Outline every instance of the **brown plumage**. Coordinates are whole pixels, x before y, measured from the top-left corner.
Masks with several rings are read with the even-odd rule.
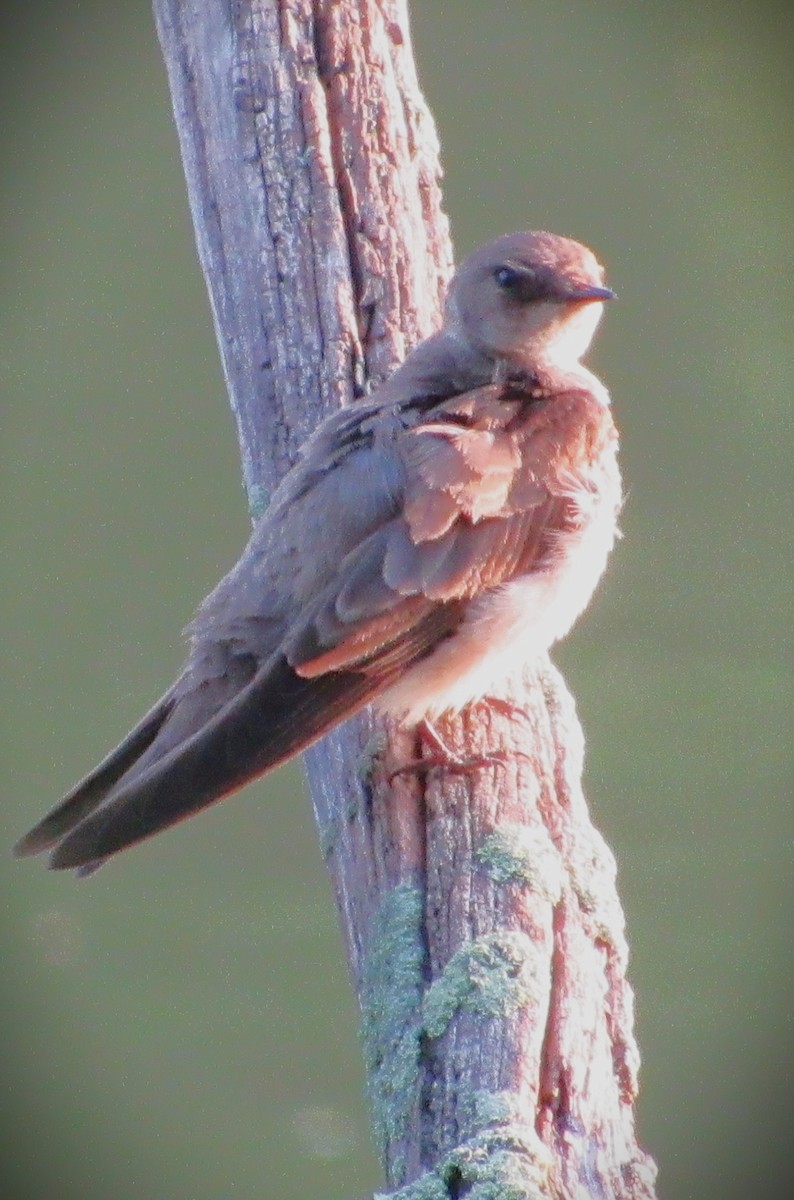
[[[609,292],[593,254],[577,243],[548,234],[524,233],[496,239],[466,259],[450,285],[444,327],[413,352],[392,378],[369,399],[332,415],[320,425],[273,497],[237,564],[203,603],[190,627],[191,649],[181,676],[124,742],[16,846],[21,856],[51,850],[50,865],[91,870],[105,858],[197,811],[294,755],[372,700],[407,722],[466,704],[520,662],[530,660],[566,632],[591,595],[614,539],[620,494],[615,432],[605,388],[580,364]]]

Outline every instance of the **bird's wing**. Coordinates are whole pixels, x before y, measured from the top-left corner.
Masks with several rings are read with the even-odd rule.
[[[549,537],[560,524],[568,501],[550,492],[540,473],[536,452],[550,453],[544,422],[510,428],[508,419],[522,409],[491,386],[425,412],[406,404],[399,429],[385,436],[372,407],[338,421],[339,436],[318,454],[311,449],[273,503],[242,560],[201,609],[193,629],[194,651],[181,680],[118,750],[20,844],[19,853],[35,853],[61,839],[50,859],[53,867],[89,866],[201,809],[300,751],[384,690],[458,627],[469,598],[530,569],[549,550]],[[233,663],[239,672],[230,693],[228,674]],[[210,670],[204,662],[221,655]]]
[[[13,852],[19,857],[37,854],[52,847],[68,832],[99,806],[113,787],[142,756],[154,742],[173,708],[173,689],[170,689],[123,740],[90,774],[80,781],[58,805],[16,844]]]
[[[442,612],[416,624],[399,655],[395,654],[385,675],[343,671],[329,672],[316,679],[302,679],[280,655],[264,666],[248,687],[198,731],[143,772],[137,772],[109,793],[103,805],[72,828],[53,850],[49,864],[55,868],[83,868],[96,866],[109,856],[148,837],[201,810],[301,751],[364,705],[382,689],[384,678],[396,678],[401,670],[403,657],[409,661],[437,641],[444,619]]]
[[[205,600],[188,630],[192,643],[190,655],[177,681],[121,743],[13,848],[17,856],[33,855],[50,849],[116,795],[129,795],[137,781],[203,730],[242,693],[257,675],[260,682],[277,650],[286,625],[316,588],[323,586],[354,540],[392,515],[400,481],[389,479],[388,462],[380,479],[373,479],[367,465],[372,439],[370,426],[378,413],[377,405],[361,404],[330,417],[307,443],[297,467],[286,477],[236,565]],[[326,514],[338,508],[346,493],[357,496],[353,520],[330,522]],[[315,536],[318,516],[324,527],[322,539]]]
[[[348,554],[324,594],[289,630],[284,640],[285,652],[298,674],[309,679],[340,668],[376,673],[417,621],[436,608],[454,604],[459,609],[473,597],[538,567],[555,548],[554,537],[578,519],[570,494],[571,471],[580,458],[593,458],[601,452],[603,439],[595,434],[603,419],[585,395],[573,398],[578,410],[569,426],[592,425],[589,443],[580,438],[574,447],[544,409],[532,410],[525,396],[513,400],[494,384],[439,405],[427,420],[405,430],[398,442],[406,479],[398,512],[357,544]]]

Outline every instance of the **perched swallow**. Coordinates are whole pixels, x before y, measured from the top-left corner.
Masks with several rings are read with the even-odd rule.
[[[328,416],[307,441],[296,464],[283,480],[234,568],[205,600],[189,628],[190,652],[180,676],[131,733],[15,847],[19,856],[51,850],[50,866],[91,871],[104,859],[209,805],[295,755],[370,702],[408,724],[465,706],[565,634],[591,598],[615,538],[621,495],[616,433],[605,388],[581,363],[611,291],[592,252],[576,242],[541,231],[500,236],[464,260],[449,286],[443,327],[415,349],[388,382],[367,399]]]

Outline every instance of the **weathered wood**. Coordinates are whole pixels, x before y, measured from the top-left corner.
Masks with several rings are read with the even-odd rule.
[[[636,1144],[632,1120],[637,1067],[623,928],[611,855],[589,820],[580,785],[582,738],[570,698],[549,662],[441,730],[463,758],[497,751],[500,762],[464,774],[438,770],[390,778],[395,767],[423,752],[413,735],[362,716],[306,755],[307,773],[325,855],[332,876],[359,1001],[375,1135],[393,1200],[431,1200],[438,1197],[653,1197],[653,1165]],[[417,85],[403,0],[154,0],[157,23],[169,76],[198,245],[240,441],[245,484],[254,518],[321,414],[360,395],[436,325],[451,259],[434,126]]]

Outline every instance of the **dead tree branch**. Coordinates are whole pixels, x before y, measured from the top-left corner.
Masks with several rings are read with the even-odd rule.
[[[571,699],[558,673],[546,661],[529,677],[443,726],[443,735],[464,758],[497,752],[504,763],[464,775],[435,772],[389,780],[392,769],[417,754],[412,736],[362,716],[305,756],[323,849],[332,875],[359,1001],[374,1131],[392,1199],[597,1197],[652,1198],[654,1167],[635,1141],[633,1114],[638,1058],[632,1031],[632,996],[625,977],[627,951],[612,856],[588,816],[580,785],[582,738]],[[416,80],[404,0],[155,0],[155,14],[168,71],[195,229],[241,447],[245,484],[254,518],[322,413],[354,400],[436,325],[451,258],[434,127]]]

